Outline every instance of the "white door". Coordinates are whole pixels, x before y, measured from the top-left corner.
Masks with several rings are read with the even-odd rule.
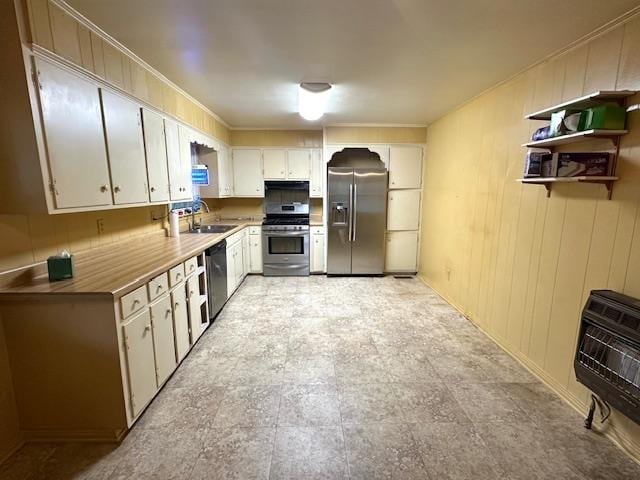
[[[46,139],[47,153],[56,208],[65,208],[112,205],[112,198],[98,87],[94,84],[38,58],[36,58],[44,133]]]
[[[228,243],[226,252],[227,262],[227,297],[230,298],[235,290],[237,283],[236,261],[235,260],[236,254],[236,250],[235,245],[229,245]]]
[[[228,149],[221,145],[217,153],[218,157],[218,166],[219,196],[222,197],[229,197],[233,195],[233,171]]]
[[[181,166],[180,145],[178,124],[172,120],[164,119],[165,129],[165,133],[170,191],[170,201],[178,201],[184,197],[184,192],[182,192],[181,173]]]
[[[133,415],[137,416],[153,397],[157,391],[153,339],[150,311],[146,307],[142,312],[123,325],[124,340],[126,348],[127,368],[129,380],[130,393]]]
[[[288,151],[288,161],[287,163],[288,167],[287,178],[291,180],[309,180],[311,175],[311,153],[310,149],[293,149]]]
[[[390,190],[388,194],[387,223],[387,230],[418,230],[419,226],[420,210],[420,204],[421,190]]]
[[[200,306],[200,293],[199,280],[197,275],[190,277],[186,284],[187,286],[187,295],[189,307],[189,319],[191,334],[191,344],[195,344],[195,343],[202,333],[202,316]]]
[[[163,202],[169,200],[169,184],[166,143],[165,139],[164,122],[163,118],[159,115],[149,110],[142,108],[144,137],[147,165],[147,175],[149,187],[149,198],[151,202]]]
[[[311,257],[310,262],[310,271],[316,273],[321,273],[325,271],[324,258],[325,242],[325,238],[324,234],[319,233],[315,233],[311,235],[311,244],[310,253]]]
[[[310,197],[319,198],[323,197],[324,171],[324,165],[322,157],[322,149],[313,149],[311,153],[311,165],[310,188]]]
[[[181,200],[192,200],[192,189],[191,172],[192,168],[191,147],[191,131],[186,127],[182,125],[179,125],[179,137],[180,159],[180,171],[179,180],[180,184],[179,189],[181,193]]]
[[[101,90],[104,122],[114,204],[124,204],[145,203],[149,201],[147,186],[147,174],[140,106],[136,103],[106,90]]]
[[[262,160],[261,151],[257,149],[238,149],[232,151],[234,188],[234,197],[264,197],[264,180],[262,168]]]
[[[262,235],[249,235],[250,266],[250,271],[253,273],[262,273],[263,269],[262,256]]]
[[[263,157],[264,173],[264,179],[286,179],[287,169],[287,151],[282,149],[265,149],[262,153]]]
[[[249,236],[247,231],[243,232],[242,243],[242,247],[243,269],[243,279],[249,273],[251,266],[250,257],[250,253]]]
[[[422,148],[413,146],[392,146],[390,149],[389,172],[389,189],[417,189],[421,187],[422,177]]]
[[[175,369],[177,365],[174,338],[174,333],[171,302],[170,295],[166,295],[161,299],[150,307],[154,347],[157,385],[161,386]]]
[[[188,314],[188,308],[184,284],[180,284],[171,294],[175,337],[176,359],[178,363],[184,358],[189,350],[190,344]]]
[[[386,254],[385,271],[390,272],[417,272],[417,260],[418,236],[417,232],[388,232],[386,240]]]

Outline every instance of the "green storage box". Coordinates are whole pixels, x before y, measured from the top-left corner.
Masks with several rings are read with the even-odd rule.
[[[73,278],[74,274],[74,264],[73,255],[64,256],[62,255],[55,255],[57,256],[52,256],[47,259],[48,273],[49,281],[56,281]]]
[[[595,129],[616,130],[622,130],[625,128],[626,118],[626,108],[613,104],[607,104],[586,109],[584,114],[584,129],[587,130]]]

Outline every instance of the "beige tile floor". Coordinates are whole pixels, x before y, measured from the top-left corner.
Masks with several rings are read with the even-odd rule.
[[[121,445],[55,444],[27,445],[0,468],[0,479],[380,479],[640,479],[640,468],[605,438],[582,427],[582,419],[417,279],[382,278],[312,278],[277,278],[249,277],[131,431]]]

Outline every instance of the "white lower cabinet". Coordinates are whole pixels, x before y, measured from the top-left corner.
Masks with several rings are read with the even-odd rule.
[[[311,227],[310,250],[310,273],[325,273],[325,238],[324,227]]]
[[[162,385],[176,368],[177,364],[175,350],[173,320],[173,313],[170,295],[165,295],[150,307],[155,359],[156,380],[158,387]]]
[[[249,254],[248,231],[245,229],[240,232],[234,234],[227,238],[227,248],[226,252],[227,260],[227,295],[229,298],[242,282],[249,270],[250,259],[248,258]],[[247,258],[245,261],[245,255]]]
[[[260,231],[260,227],[250,227],[256,229],[255,231],[260,233],[253,233],[252,234],[250,230],[249,239],[249,247],[250,267],[249,271],[252,273],[263,273],[262,246],[262,236]]]
[[[388,272],[403,272],[412,273],[417,271],[418,236],[418,232],[388,232],[386,238],[386,253],[385,270]]]
[[[311,153],[311,168],[310,183],[309,187],[310,191],[310,197],[317,198],[323,197],[325,170],[325,165],[323,161],[321,149],[313,149]]]
[[[249,272],[251,267],[250,256],[250,250],[249,237],[248,230],[246,229],[242,231],[242,250],[243,268],[243,272],[242,279],[244,279]]]
[[[180,284],[171,292],[171,296],[173,309],[173,316],[175,340],[176,359],[179,363],[185,357],[189,350],[190,346],[188,308],[184,284]]]
[[[202,327],[202,315],[200,305],[200,289],[198,276],[194,275],[189,278],[186,283],[189,311],[189,322],[191,334],[191,345],[196,342],[203,332]]]
[[[387,230],[395,231],[408,230],[418,230],[419,226],[421,190],[390,190],[388,194],[387,223]]]
[[[147,308],[123,325],[124,340],[126,348],[126,354],[130,396],[133,415],[138,415],[154,396],[157,390],[157,384],[155,371],[154,348],[151,321],[151,314],[148,308]]]

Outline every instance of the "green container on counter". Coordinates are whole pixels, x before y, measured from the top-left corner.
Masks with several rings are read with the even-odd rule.
[[[626,121],[626,110],[625,108],[615,104],[606,104],[584,110],[584,130],[598,129],[609,130],[624,130]]]
[[[48,273],[49,281],[58,281],[73,278],[74,274],[74,264],[73,255],[66,254],[68,255],[58,255],[49,257],[47,260]]]

